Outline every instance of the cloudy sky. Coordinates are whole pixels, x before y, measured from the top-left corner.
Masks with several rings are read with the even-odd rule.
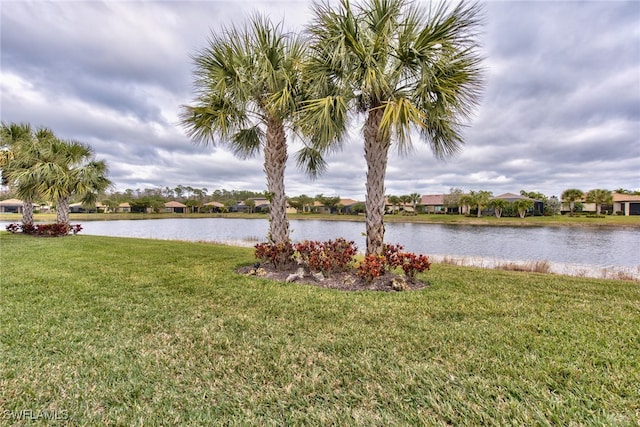
[[[116,190],[184,185],[198,188],[265,191],[266,186],[261,159],[238,160],[221,147],[205,147],[193,144],[178,123],[179,106],[193,102],[192,55],[206,46],[209,33],[231,23],[241,23],[254,11],[262,12],[291,29],[301,28],[309,19],[310,1],[210,1],[4,1],[0,2],[1,24],[0,115],[3,122],[25,122],[50,128],[61,138],[78,140],[92,145],[99,158],[107,161]],[[486,88],[479,108],[465,133],[465,149],[449,161],[436,160],[424,143],[414,139],[415,150],[406,157],[391,153],[387,170],[386,193],[398,195],[416,192],[423,194],[447,193],[450,187],[492,191],[494,195],[523,190],[559,195],[566,188],[640,189],[640,1],[490,1],[484,3],[486,22],[481,39],[486,70]],[[352,141],[341,152],[328,157],[329,171],[313,182],[297,170],[293,161],[287,166],[286,187],[288,196],[321,194],[364,199],[365,166],[359,125],[354,126]]]

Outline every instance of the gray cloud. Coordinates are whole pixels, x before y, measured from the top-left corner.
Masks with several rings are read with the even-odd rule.
[[[61,137],[88,142],[110,166],[110,176],[118,189],[188,185],[216,189],[265,190],[262,159],[239,160],[222,147],[203,147],[192,144],[178,124],[180,106],[192,102],[192,56],[206,45],[209,35],[232,23],[241,24],[253,10],[268,14],[276,21],[284,19],[286,28],[301,28],[309,19],[310,2],[303,1],[69,2],[2,2],[0,93],[1,119],[50,127]],[[450,187],[490,190],[496,194],[524,189],[558,195],[568,187],[640,189],[640,32],[640,9],[634,0],[610,2],[485,2],[486,24],[483,39],[487,83],[482,102],[465,134],[466,145],[461,153],[448,161],[436,161],[424,142],[414,138],[415,149],[405,157],[391,152],[385,189],[391,194],[447,192]],[[293,157],[300,143],[292,142],[285,181],[288,194],[321,194],[364,199],[366,173],[359,124],[354,122],[352,138],[342,150],[327,157],[329,171],[313,181],[297,169]]]

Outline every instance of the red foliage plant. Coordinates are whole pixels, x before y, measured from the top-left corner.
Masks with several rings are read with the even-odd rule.
[[[75,235],[82,230],[82,226],[78,224],[71,225],[62,223],[42,224],[35,225],[31,224],[21,224],[13,223],[6,226],[6,230],[12,233],[22,232],[24,234],[54,237],[65,236],[71,232]]]
[[[384,275],[385,271],[385,267],[386,261],[385,257],[381,255],[369,254],[359,263],[356,269],[356,275],[361,278],[370,283],[376,278]]]
[[[259,243],[254,246],[255,249],[254,256],[262,262],[271,262],[277,271],[285,268],[293,262],[294,248],[290,242],[285,243]]]
[[[348,241],[342,237],[337,239],[324,242],[312,241],[306,240],[295,245],[295,249],[304,263],[313,271],[319,271],[326,275],[335,272],[347,271],[351,267],[354,257],[357,253],[357,247],[353,241]]]

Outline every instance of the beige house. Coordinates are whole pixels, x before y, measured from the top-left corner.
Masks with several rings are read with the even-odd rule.
[[[624,216],[635,215],[640,215],[640,195],[630,195],[626,194],[614,193],[613,196],[613,212],[616,213],[621,212]]]
[[[0,213],[14,213],[23,214],[23,201],[19,199],[7,199],[0,202]],[[43,205],[41,206],[33,202],[33,210],[39,210],[43,212],[49,212],[49,206]]]
[[[172,201],[164,203],[164,208],[165,212],[170,213],[186,213],[187,211],[187,206],[177,201]]]

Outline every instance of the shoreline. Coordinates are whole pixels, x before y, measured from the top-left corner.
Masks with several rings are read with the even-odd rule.
[[[412,223],[460,226],[520,227],[567,227],[622,228],[636,229],[640,228],[640,216],[625,216],[609,215],[602,217],[594,218],[583,215],[571,217],[565,215],[528,217],[524,218],[485,216],[479,218],[459,215],[429,214],[419,214],[417,215],[385,215],[384,219],[385,223]],[[268,220],[268,215],[261,213],[246,214],[242,213],[192,213],[184,214],[162,213],[151,214],[131,213],[71,213],[70,222],[163,219],[235,218],[245,219]],[[288,220],[302,220],[360,222],[365,222],[365,217],[360,215],[317,214],[291,214],[287,215]],[[34,221],[39,222],[54,222],[56,218],[55,214],[50,213],[44,214],[34,214]],[[21,222],[21,214],[0,213],[0,221],[15,222]]]

